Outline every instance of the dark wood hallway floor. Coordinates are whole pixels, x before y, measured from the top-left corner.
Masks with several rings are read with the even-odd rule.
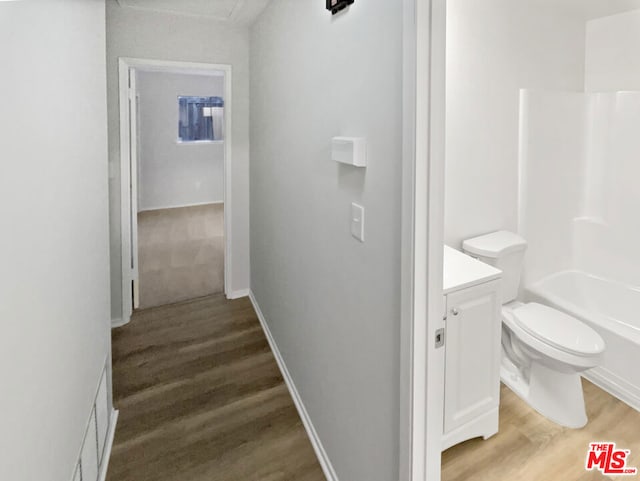
[[[113,365],[114,403],[120,413],[108,476],[108,481],[325,481],[323,474],[249,299],[227,301],[222,294],[191,301],[137,312],[129,325],[113,331]]]

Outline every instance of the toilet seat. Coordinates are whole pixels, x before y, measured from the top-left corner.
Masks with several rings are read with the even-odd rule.
[[[535,321],[527,325],[529,329],[525,329],[522,325],[522,321],[516,321],[514,312],[525,307],[528,304],[523,304],[519,302],[515,302],[509,305],[504,305],[502,311],[502,317],[503,323],[516,337],[525,346],[540,354],[535,356],[534,352],[530,352],[529,355],[539,359],[542,363],[545,357],[569,366],[587,369],[597,365],[603,353],[591,354],[583,353],[576,354],[567,350],[555,346],[545,338],[531,326]],[[536,332],[534,335],[530,332]],[[525,319],[529,317],[525,315]],[[604,347],[604,340],[602,344]]]
[[[576,318],[549,307],[536,303],[529,303],[520,306],[512,311],[514,323],[528,334],[538,340],[559,350],[572,355],[589,357],[601,354],[605,348],[605,343],[597,332]]]

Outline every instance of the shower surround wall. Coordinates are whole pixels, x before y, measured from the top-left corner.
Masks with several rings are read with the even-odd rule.
[[[637,129],[640,124],[640,92],[609,93],[587,94],[589,106],[589,120],[587,124],[588,147],[586,151],[583,214],[575,220],[574,233],[575,264],[578,269],[632,286],[640,287],[640,255],[637,250],[640,245],[640,224],[636,221],[640,204],[640,190],[637,183],[640,178],[640,136]]]
[[[520,146],[519,231],[530,243],[523,284],[530,284],[554,272],[571,269],[580,270],[630,286],[640,287],[640,225],[635,221],[640,200],[640,190],[637,186],[640,178],[640,136],[637,129],[640,124],[640,61],[637,53],[640,49],[640,10],[589,21],[586,30],[585,93],[525,90],[521,92]]]
[[[571,269],[573,265],[573,220],[580,215],[581,208],[584,137],[586,106],[583,93],[522,90],[520,100],[520,118],[519,217],[518,231],[528,242],[525,270],[523,274],[523,285],[527,285],[554,272]]]
[[[590,93],[532,91],[522,90],[521,97],[519,232],[530,242],[523,283],[529,285],[554,272],[575,269],[632,286],[640,287],[640,257],[636,248],[640,243],[640,226],[634,221],[640,201],[640,191],[637,187],[640,165],[637,160],[640,153],[640,137],[636,131],[640,121],[640,92]]]
[[[591,150],[593,157],[589,159],[592,170],[591,195],[596,208],[599,203],[604,224],[581,225],[579,249],[576,253],[579,262],[585,269],[634,286],[640,286],[640,226],[636,220],[640,203],[640,190],[637,183],[640,178],[640,136],[637,129],[640,124],[640,31],[640,10],[589,21],[587,25],[586,36],[585,87],[586,92],[597,92],[591,103],[592,117],[600,124],[592,124],[591,129],[601,132]]]

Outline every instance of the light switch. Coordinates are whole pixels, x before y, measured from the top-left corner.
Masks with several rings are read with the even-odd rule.
[[[351,230],[352,236],[359,240],[359,241],[364,242],[364,207],[355,203],[352,203],[351,212]]]

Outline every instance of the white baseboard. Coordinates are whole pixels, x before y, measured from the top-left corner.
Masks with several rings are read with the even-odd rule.
[[[128,324],[129,321],[126,321],[126,323],[123,319],[119,318],[120,319],[112,319],[111,322],[111,327],[112,329],[124,326],[124,325]]]
[[[249,296],[278,365],[304,426],[327,481],[339,481],[336,473],[316,431],[289,372],[283,358],[271,333],[265,318],[255,298],[253,292],[249,291]]]
[[[195,203],[182,204],[161,206],[147,207],[139,210],[138,213],[149,212],[147,211],[164,210],[181,208],[190,207],[195,207],[209,205],[217,205],[224,204],[224,200],[217,201],[210,201]]]
[[[107,474],[110,457],[113,445],[119,412],[118,410],[112,410],[112,412],[109,429],[103,454],[102,461],[99,474],[98,481],[105,481]]]
[[[627,404],[635,410],[640,411],[640,388],[629,383],[612,372],[602,367],[595,367],[583,373],[583,377],[618,399]]]
[[[250,289],[241,289],[243,290],[238,290],[229,292],[227,295],[227,299],[232,300],[250,296]]]

